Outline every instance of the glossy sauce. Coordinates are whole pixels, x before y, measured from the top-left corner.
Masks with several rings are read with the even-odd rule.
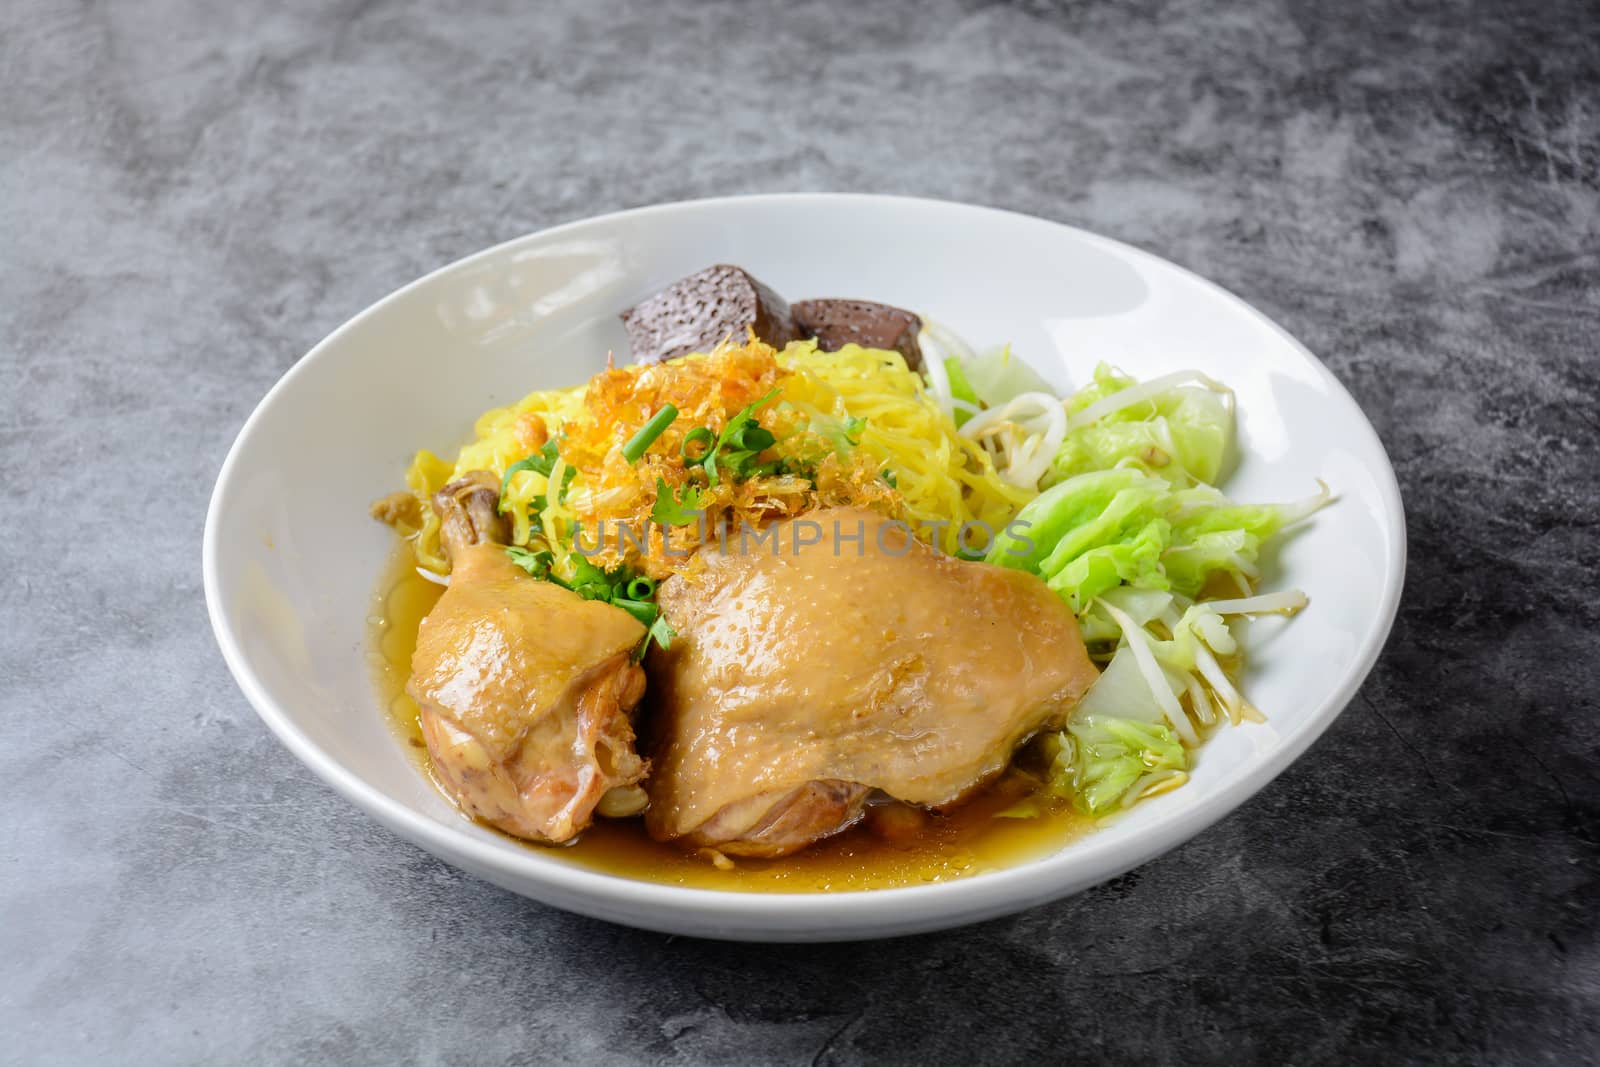
[[[897,887],[944,881],[1010,867],[1056,850],[1091,829],[1094,821],[1074,813],[1065,802],[1037,789],[1033,778],[1013,772],[949,815],[931,815],[911,841],[896,844],[860,825],[788,857],[773,860],[733,859],[731,870],[715,865],[710,857],[650,840],[640,819],[598,820],[576,843],[560,848],[527,844],[563,861],[605,873],[660,883],[712,889],[784,892],[813,892]],[[408,547],[402,545],[387,567],[369,615],[369,639],[377,692],[393,729],[423,773],[433,776],[419,726],[417,705],[404,693],[419,624],[444,590],[417,575]],[[1020,804],[1040,814],[1030,818],[999,817],[997,813]]]

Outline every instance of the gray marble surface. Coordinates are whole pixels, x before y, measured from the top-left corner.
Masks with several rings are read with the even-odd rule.
[[[1451,1061],[1576,1064],[1600,1050],[1600,785],[1600,549],[1600,12],[1590,3],[1083,2],[814,4],[568,3],[451,10],[383,3],[11,2],[0,13],[0,518],[0,1062],[774,1063]],[[1393,455],[1409,506],[1411,573],[1391,644],[1359,698],[1309,756],[1236,814],[1174,854],[1073,900],[958,932],[868,945],[768,948],[669,939],[568,916],[482,885],[393,838],[313,779],[258,723],[215,652],[202,603],[198,552],[208,490],[231,438],[262,393],[311,344],[369,302],[436,265],[525,231],[611,209],[708,194],[812,189],[902,192],[990,203],[1076,223],[1151,249],[1212,277],[1261,307],[1319,352],[1363,404]]]

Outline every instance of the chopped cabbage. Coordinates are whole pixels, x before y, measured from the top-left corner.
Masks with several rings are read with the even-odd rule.
[[[1186,371],[1139,383],[1101,365],[1090,385],[1063,402],[1067,423],[1049,428],[1054,454],[1043,490],[992,543],[986,562],[1034,572],[1074,610],[1086,643],[1116,646],[1107,667],[1077,705],[1064,729],[1041,740],[1052,788],[1086,814],[1101,815],[1187,780],[1190,748],[1224,715],[1234,724],[1261,716],[1239,692],[1219,662],[1239,652],[1226,615],[1297,611],[1307,603],[1299,591],[1253,596],[1261,544],[1330,501],[1326,485],[1308,499],[1281,505],[1235,505],[1213,486],[1226,467],[1234,433],[1232,394],[1199,372]],[[1235,600],[1195,602],[1216,579],[1230,579],[1242,595]],[[971,360],[960,366],[962,389],[992,403]],[[966,426],[966,436],[978,436],[984,420],[1002,417],[990,411]]]
[[[1210,486],[1178,490],[1171,482],[1131,466],[1077,475],[1053,486],[1029,503],[992,545],[986,561],[1039,574],[1080,616],[1096,597],[1123,584],[1146,589],[1169,590],[1194,599],[1215,574],[1231,577],[1244,589],[1260,575],[1255,564],[1263,541],[1322,506],[1329,498],[1325,487],[1313,498],[1285,505],[1236,505]]]
[[[988,556],[988,562],[1038,573],[1046,557],[1054,554],[1058,545],[1076,530],[1098,519],[1119,493],[1153,481],[1135,469],[1119,469],[1085,474],[1047,490],[1023,507],[1006,530],[997,535]]]
[[[1055,393],[1055,389],[1023,359],[1013,356],[1009,344],[990,350],[960,365],[962,377],[975,401],[991,408],[1000,406],[1021,395],[1034,392]],[[955,389],[955,376],[952,372],[952,388]]]
[[[1152,723],[1161,723],[1165,714],[1156,698],[1148,682],[1125,644],[1118,651],[1096,681],[1074,707],[1072,717],[1105,717],[1134,719]],[[1169,689],[1174,697],[1184,692],[1184,685],[1168,677]]]
[[[1136,719],[1095,715],[1074,717],[1066,729],[1052,739],[1054,751],[1049,773],[1052,790],[1070,799],[1076,809],[1091,815],[1104,815],[1139,798],[1158,783],[1168,781],[1177,784],[1190,767],[1188,753],[1169,727]]]
[[[930,363],[937,360],[939,367],[928,367],[928,378],[937,393],[941,384],[948,389],[954,421],[960,428],[978,411],[1000,407],[1019,396],[1029,393],[1055,394],[1054,388],[1025,361],[1012,355],[1009,344],[993,348],[980,355],[973,355],[970,350],[940,357],[947,349],[939,337],[930,338],[924,333],[923,340]]]
[[[953,419],[958,428],[965,424],[980,407],[980,401],[965,373],[960,357],[952,356],[943,360],[952,398],[962,403],[953,406]]]
[[[1110,412],[1080,426],[1072,426],[1056,454],[1050,479],[1056,481],[1086,472],[1103,470],[1126,462],[1180,484],[1195,482],[1217,484],[1231,453],[1235,422],[1229,393],[1212,388],[1179,383],[1156,391],[1151,397]],[[1068,416],[1075,416],[1139,383],[1102,363],[1095,369],[1093,382],[1066,400]]]

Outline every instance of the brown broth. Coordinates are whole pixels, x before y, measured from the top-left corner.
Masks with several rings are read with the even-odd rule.
[[[640,819],[599,820],[575,843],[559,849],[530,844],[565,862],[600,872],[659,883],[711,889],[777,892],[813,892],[886,888],[945,881],[1013,866],[1052,852],[1092,829],[1093,821],[1074,812],[1065,802],[1037,788],[1034,778],[1013,772],[949,815],[931,815],[911,842],[895,844],[862,825],[776,861],[734,858],[732,869],[719,868],[709,856],[650,840]],[[408,547],[402,545],[387,567],[369,615],[369,638],[378,695],[392,728],[422,772],[434,778],[418,722],[418,707],[404,691],[420,622],[444,590],[417,575]],[[998,813],[1023,802],[1040,813],[1032,818],[1000,817]]]

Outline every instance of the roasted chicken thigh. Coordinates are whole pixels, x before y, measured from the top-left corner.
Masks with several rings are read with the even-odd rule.
[[[1041,580],[1024,572],[944,557],[910,537],[906,528],[865,510],[834,508],[770,525],[759,542],[731,536],[725,549],[703,548],[703,568],[671,578],[661,587],[659,602],[676,635],[669,650],[652,652],[650,831],[655,837],[740,855],[783,856],[854,823],[875,794],[934,809],[953,805],[1006,768],[1019,744],[1044,727],[1057,724],[1096,677],[1070,610]]]
[[[623,809],[648,767],[636,752],[630,712],[644,693],[645,677],[631,657],[645,629],[627,613],[606,603],[585,600],[562,586],[532,578],[511,562],[504,550],[496,478],[477,472],[446,486],[433,499],[452,566],[449,588],[421,624],[408,691],[419,704],[421,728],[439,779],[466,812],[513,835],[550,844],[570,840],[588,826],[603,797]]]

